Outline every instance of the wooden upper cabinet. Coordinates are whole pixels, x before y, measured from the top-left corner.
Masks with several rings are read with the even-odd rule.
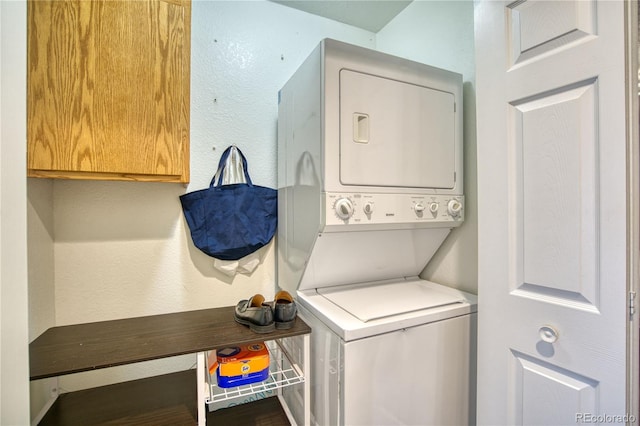
[[[189,182],[189,128],[190,38],[191,0],[29,0],[28,5],[28,176],[58,178]]]

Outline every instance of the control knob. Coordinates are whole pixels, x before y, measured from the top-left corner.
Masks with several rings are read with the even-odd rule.
[[[354,208],[353,204],[351,200],[347,198],[339,198],[334,205],[334,209],[338,217],[343,220],[348,220],[352,216],[354,212]]]
[[[422,202],[416,202],[414,206],[414,210],[417,215],[420,215],[425,209],[425,207]]]
[[[461,214],[462,208],[462,204],[457,200],[453,199],[448,202],[447,208],[448,212],[451,216],[456,217]]]
[[[437,214],[438,210],[439,210],[439,206],[437,202],[432,202],[429,207],[430,212],[434,214],[434,215]]]
[[[368,202],[367,201],[363,207],[363,210],[366,215],[370,215],[372,214],[374,210],[374,206],[373,202],[369,202],[371,201]]]

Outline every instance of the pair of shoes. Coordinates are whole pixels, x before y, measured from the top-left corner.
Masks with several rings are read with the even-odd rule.
[[[281,291],[276,294],[274,301],[266,302],[264,297],[260,294],[256,294],[250,299],[240,301],[236,306],[234,316],[235,321],[241,324],[249,326],[252,331],[262,334],[272,332],[275,328],[282,329],[288,329],[292,327],[295,321],[297,310],[294,300],[288,292]]]

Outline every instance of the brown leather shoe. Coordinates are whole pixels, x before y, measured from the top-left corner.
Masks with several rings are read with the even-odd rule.
[[[241,300],[236,306],[234,316],[235,321],[241,324],[249,326],[251,330],[257,333],[269,333],[275,329],[274,317],[272,309],[269,305],[264,303],[265,299],[261,294],[257,294],[248,300]]]
[[[273,306],[275,326],[278,329],[289,329],[294,325],[297,313],[297,308],[293,297],[286,291],[279,291],[276,295],[273,302]]]

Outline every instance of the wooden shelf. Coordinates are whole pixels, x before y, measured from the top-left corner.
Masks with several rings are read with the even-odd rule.
[[[197,422],[197,380],[195,369],[181,372],[62,394],[56,401],[39,424],[41,426],[114,425],[179,426],[194,426]],[[289,426],[290,423],[277,397],[270,397],[265,399],[212,412],[207,413],[207,424],[230,426],[236,425],[241,426],[253,425],[266,426]]]
[[[30,376],[32,380],[180,355],[200,352],[232,346],[307,334],[311,332],[310,327],[299,318],[291,329],[274,331],[267,334],[257,334],[234,321],[234,306],[208,309],[50,328],[30,344]],[[164,375],[62,394],[57,399],[41,421],[40,425],[79,425],[83,424],[104,425],[108,424],[131,425],[197,425],[198,404],[205,404],[197,396],[198,379],[196,369]],[[267,399],[206,414],[206,419],[214,424],[279,426],[290,424],[277,398]]]
[[[234,321],[234,306],[201,310],[65,326],[50,328],[29,345],[30,355],[30,376],[32,380],[173,356],[199,352],[231,346],[306,334],[311,332],[311,328],[298,317],[293,328],[286,330],[276,330],[267,334],[257,334]]]
[[[152,426],[195,425],[197,421],[197,381],[195,369],[180,372],[62,394],[58,398],[39,424],[43,426],[56,425],[63,426],[116,424],[121,425],[147,425]]]

